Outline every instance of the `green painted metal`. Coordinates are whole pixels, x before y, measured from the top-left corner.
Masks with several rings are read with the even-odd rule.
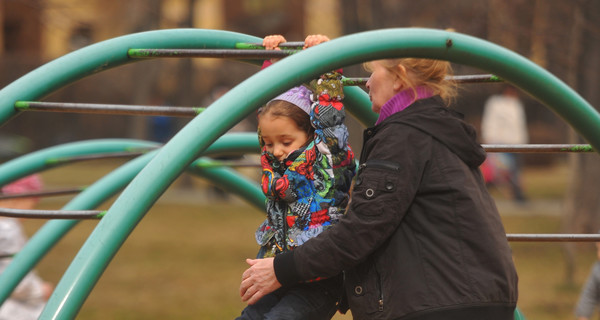
[[[31,209],[31,210],[7,208],[0,208],[0,216],[7,217],[33,219],[99,219],[103,217],[106,212],[98,210],[39,210]]]
[[[132,115],[162,116],[185,117],[193,117],[205,110],[205,108],[197,107],[160,106],[146,105],[129,105],[107,104],[76,103],[43,102],[35,101],[15,101],[15,108],[20,111],[34,111],[57,112],[84,113],[109,114]]]
[[[575,146],[574,146],[565,150],[565,151],[576,152],[595,152],[591,145],[577,145]]]
[[[131,47],[144,48],[229,48],[234,48],[238,42],[259,42],[263,39],[255,37],[228,31],[197,29],[168,29],[131,34],[97,43],[73,52],[50,62],[34,70],[0,90],[0,124],[4,124],[19,112],[14,108],[16,101],[33,101],[38,100],[58,89],[90,75],[139,60],[129,58],[127,52]],[[377,116],[368,109],[370,104],[367,94],[359,88],[348,88],[345,93],[349,113],[354,115],[362,124],[371,124],[375,122]],[[263,60],[244,60],[257,65],[262,64]],[[18,104],[21,109],[25,106]]]
[[[365,32],[342,37],[301,52],[287,58],[249,78],[228,92],[199,116],[195,118],[169,141],[133,180],[117,199],[85,243],[60,282],[42,315],[43,318],[63,319],[75,317],[83,302],[109,262],[138,222],[166,188],[193,159],[210,145],[215,139],[257,108],[287,88],[309,80],[328,70],[371,60],[395,57],[420,57],[446,60],[471,66],[491,72],[522,89],[538,99],[560,115],[597,149],[600,144],[600,116],[585,100],[554,76],[520,55],[486,41],[457,33],[425,29],[412,28],[408,29],[390,29]]]
[[[503,82],[503,80],[498,77],[494,75],[486,74],[476,74],[474,75],[463,75],[447,76],[446,79],[453,81],[458,84],[469,84],[482,83]],[[369,78],[367,77],[362,77],[358,78],[342,78],[342,85],[347,86],[359,86],[357,85],[365,86]]]
[[[525,316],[524,315],[519,308],[516,308],[514,314],[514,320],[526,320]]]
[[[197,29],[170,29],[145,32],[127,35],[88,46],[56,59],[44,65],[13,82],[0,91],[0,123],[3,124],[17,113],[14,107],[15,101],[32,101],[39,100],[56,90],[84,77],[118,66],[136,61],[129,58],[126,51],[131,47],[144,48],[154,47],[167,49],[184,48],[235,48],[236,43],[242,41],[256,42],[261,40],[260,38],[232,32],[224,31]]]
[[[368,94],[364,91],[358,87],[344,87],[344,96],[345,94],[344,103],[345,107],[348,113],[354,117],[361,124],[366,127],[370,127],[376,122],[378,115],[371,110],[371,103]]]
[[[132,58],[142,59],[162,57],[163,58],[213,58],[236,59],[262,59],[283,58],[296,53],[301,50],[271,50],[267,51],[263,50],[248,50],[226,49],[128,49],[128,56]]]
[[[427,29],[391,29],[373,31],[340,38],[287,58],[247,80],[213,104],[227,110],[208,110],[205,115],[196,118],[178,134],[142,171],[117,200],[99,226],[107,220],[105,229],[92,234],[78,255],[81,260],[73,263],[63,278],[67,284],[62,286],[68,290],[86,287],[77,294],[66,296],[62,304],[49,305],[44,314],[55,318],[76,314],[83,301],[115,252],[151,205],[186,165],[217,137],[259,105],[291,86],[310,79],[329,69],[380,58],[410,56],[443,59],[491,71],[536,97],[564,118],[597,148],[598,114],[584,100],[553,76],[522,57],[505,49],[475,38],[459,34]],[[4,122],[14,115],[14,101],[37,99],[60,87],[87,75],[129,62],[123,59],[122,46],[109,41],[86,48],[64,57],[18,80],[0,92],[0,121]],[[349,112],[358,111],[358,119],[368,124],[373,123],[375,115],[367,109],[368,103],[365,93],[347,89],[346,102]],[[154,36],[154,32],[148,32],[142,37],[152,45],[134,45],[138,47],[157,47],[168,41]],[[133,208],[125,226],[116,226],[118,219],[111,217]],[[100,50],[105,63],[88,62],[86,55]],[[110,235],[117,235],[106,248],[100,248],[96,243]],[[146,182],[158,182],[151,187],[150,193],[140,195]],[[141,202],[137,205],[126,199],[126,195],[137,197]],[[95,266],[95,270],[85,273],[80,270],[91,264]],[[219,31],[205,31],[201,36],[212,37]],[[199,135],[201,126],[207,127],[206,136]],[[140,33],[121,38],[136,40]],[[32,90],[29,86],[35,78],[47,78],[34,83]],[[244,95],[245,101],[241,101],[233,95]],[[170,47],[183,47],[179,42]],[[80,63],[68,64],[78,60],[87,61]],[[181,159],[173,159],[174,155],[181,155]],[[85,296],[78,300],[73,295]],[[248,83],[252,79],[260,84]],[[269,84],[260,91],[265,82]],[[69,67],[65,72],[59,69]],[[279,79],[274,85],[272,79]],[[93,258],[99,259],[94,264]],[[358,106],[354,111],[352,105]]]
[[[60,239],[77,224],[80,220],[51,220],[33,235],[22,250],[0,276],[0,305],[5,301],[23,278]],[[159,150],[155,150],[128,162],[91,185],[67,204],[63,209],[68,210],[93,209],[121,190],[150,160]],[[206,159],[200,159],[191,164],[189,169],[192,173],[206,178],[214,182],[221,187],[232,191],[256,207],[264,210],[264,195],[255,182],[251,181],[238,175],[234,171],[223,168],[200,168],[202,164],[210,162]],[[121,149],[129,143],[132,148],[145,143],[140,141],[111,139],[112,140],[93,140],[67,144],[50,148],[15,159],[15,163],[21,163],[29,168],[20,170],[29,174],[40,170],[47,162],[45,157],[53,158],[71,154],[74,146],[85,145],[89,153],[94,153],[96,147],[100,150],[105,150],[111,142]],[[256,152],[259,148],[256,134],[240,133],[224,135],[206,150],[206,155],[225,154],[246,154]],[[0,165],[0,172],[4,172],[5,165]],[[147,143],[153,145],[156,143]]]
[[[68,157],[93,154],[121,152],[139,149],[155,148],[160,146],[159,143],[129,139],[101,139],[93,142],[87,141],[74,142],[33,152],[24,156],[13,159],[0,165],[0,185],[5,185],[19,178],[54,167],[56,163],[52,162],[48,163],[45,159],[53,159],[59,157]]]
[[[14,107],[20,110],[25,110],[29,109],[30,105],[29,101],[16,101],[14,105]]]

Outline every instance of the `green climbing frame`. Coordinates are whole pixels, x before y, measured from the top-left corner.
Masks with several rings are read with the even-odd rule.
[[[486,41],[463,34],[429,29],[410,28],[378,30],[348,35],[295,54],[245,80],[219,99],[182,129],[163,147],[133,160],[87,189],[64,208],[73,209],[92,208],[124,187],[122,192],[88,238],[58,284],[42,315],[42,319],[69,319],[74,318],[103,272],[126,239],[153,204],[176,178],[186,169],[201,170],[194,164],[198,156],[208,154],[211,146],[219,146],[216,140],[243,118],[285,89],[309,80],[326,71],[371,60],[396,57],[420,57],[445,60],[478,68],[496,75],[536,98],[559,115],[586,139],[596,150],[600,150],[600,115],[584,99],[553,75],[518,54]],[[260,38],[219,30],[176,29],[137,33],[105,41],[73,52],[49,63],[22,77],[0,91],[0,123],[5,123],[19,112],[15,107],[15,101],[35,101],[70,83],[92,74],[138,60],[129,57],[127,53],[130,48],[200,48],[235,49],[237,43],[259,42]],[[25,250],[18,254],[8,270],[12,274],[22,277],[53,244],[77,222],[70,221],[50,221],[31,240]],[[376,117],[370,110],[367,94],[359,88],[346,88],[346,109],[364,125],[371,125]],[[32,154],[23,164],[11,163],[0,166],[0,182],[7,183],[27,174],[45,169]],[[212,178],[232,188],[241,181],[236,174],[213,171]],[[249,185],[240,184],[242,196],[258,206],[263,196]],[[15,285],[5,274],[0,276],[0,298],[5,299]],[[238,141],[231,146],[235,149],[246,151],[250,143]],[[63,148],[77,150],[79,146],[71,145]],[[3,169],[10,165],[14,170]],[[65,151],[61,148],[51,153]],[[261,61],[249,61],[256,64]]]

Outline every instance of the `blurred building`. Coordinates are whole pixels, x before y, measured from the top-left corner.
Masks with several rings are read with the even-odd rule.
[[[139,0],[117,1],[93,0],[0,0],[0,88],[45,63],[88,45],[132,33],[161,29],[180,28],[199,28],[228,30],[262,37],[269,34],[278,33],[285,35],[290,41],[301,41],[308,32],[319,32],[335,37],[341,34],[340,15],[327,14],[338,6],[338,0],[331,1],[223,0]],[[165,59],[158,62],[137,64],[115,68],[87,78],[44,98],[47,101],[132,104],[149,104],[159,101],[173,105],[197,105],[217,86],[233,87],[258,70],[256,67],[221,59]],[[127,137],[148,138],[147,121],[139,117],[69,114],[30,113],[7,124],[9,129],[30,137],[39,148],[75,140],[94,138]],[[189,119],[178,119],[180,127]]]
[[[578,38],[571,35],[577,24],[575,10],[580,7],[567,0],[558,0],[545,7],[542,1],[502,0],[455,0],[441,3],[437,0],[408,1],[386,0],[132,0],[124,1],[88,0],[0,0],[0,88],[49,61],[85,46],[129,34],[157,29],[186,28],[220,29],[263,37],[273,33],[283,34],[289,41],[302,41],[306,34],[321,33],[334,37],[374,29],[411,27],[415,26],[441,29],[452,28],[459,32],[492,41],[524,55],[545,66],[560,78],[567,79],[569,73],[578,75],[574,67],[580,60],[563,48]],[[157,101],[170,105],[195,106],[205,100],[213,89],[220,86],[233,87],[259,70],[255,66],[224,59],[159,59],[122,66],[88,77],[45,97],[45,101],[133,104],[151,104]],[[75,140],[118,137],[135,138],[149,138],[146,118],[141,117],[73,114],[28,113],[12,120],[4,126],[2,131],[22,134],[35,143],[35,149]],[[564,126],[552,111],[529,98],[526,103],[533,143],[564,143]],[[493,85],[468,86],[457,102],[458,110],[465,114],[467,120],[477,126],[485,99],[499,89]],[[347,76],[359,77],[367,75],[360,66],[350,66],[344,69]],[[457,66],[457,74],[481,73],[466,66]],[[590,26],[580,30],[597,30],[597,20],[588,19]],[[178,117],[177,124],[181,128],[190,119]],[[354,130],[351,123],[351,137],[360,137],[360,129]],[[548,21],[564,21],[560,24],[553,24]]]
[[[214,29],[225,29],[260,36],[270,34],[275,31],[300,41],[307,32],[325,33],[335,37],[341,34],[341,15],[329,14],[333,12],[339,12],[339,0],[322,1],[310,0],[306,1],[296,0],[289,1],[267,0],[131,0],[122,2],[99,0],[0,0],[0,24],[2,28],[0,35],[0,54],[36,55],[45,60],[50,60],[87,45],[130,33],[158,29],[188,27]]]

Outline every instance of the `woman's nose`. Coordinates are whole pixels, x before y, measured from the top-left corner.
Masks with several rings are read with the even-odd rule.
[[[371,78],[369,77],[365,85],[367,89],[370,89],[371,83]]]

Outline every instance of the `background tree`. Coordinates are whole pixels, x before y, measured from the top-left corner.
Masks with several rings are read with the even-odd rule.
[[[588,0],[573,1],[571,7],[570,40],[567,47],[568,71],[566,77],[568,84],[578,92],[597,109],[600,105],[600,94],[598,90],[600,63],[600,30],[597,23],[600,12],[600,2]],[[597,233],[600,226],[600,199],[597,192],[600,187],[600,156],[596,153],[591,154],[572,154],[569,159],[572,174],[570,178],[565,204],[565,210],[563,218],[563,229],[565,233]],[[575,245],[569,242],[565,247],[565,278],[568,283],[572,285],[575,271],[574,254]],[[571,143],[586,143],[575,132],[571,130]]]

